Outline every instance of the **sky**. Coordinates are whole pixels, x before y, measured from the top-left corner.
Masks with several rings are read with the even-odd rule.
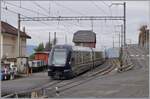
[[[2,4],[2,20],[5,21],[14,26],[17,27],[17,17],[18,17],[16,13],[21,13],[21,15],[24,15],[30,17],[51,16],[56,16],[54,17],[63,16],[123,16],[123,6],[119,5],[119,6],[114,5],[110,7],[111,3],[124,3],[121,1],[62,1],[20,1],[3,1]],[[21,22],[21,27],[25,26],[27,34],[31,36],[32,38],[27,41],[27,45],[37,45],[42,42],[45,43],[49,40],[49,33],[50,31],[51,40],[52,40],[54,36],[54,32],[56,32],[56,35],[58,40],[58,44],[74,44],[72,41],[73,35],[76,31],[81,30],[92,30],[92,28],[91,21],[80,21],[76,20],[78,21],[46,21],[42,22],[24,21]],[[127,26],[126,35],[127,39],[127,43],[137,43],[138,41],[139,27],[144,24],[148,24],[149,21],[150,23],[150,10],[149,5],[150,7],[150,2],[148,1],[127,1],[126,3],[127,7],[126,11],[127,23],[126,28]],[[112,47],[112,42],[114,37],[115,47],[118,47],[118,43],[119,37],[118,33],[120,32],[120,27],[116,27],[116,25],[120,25],[124,23],[121,21],[114,21],[103,20],[99,21],[93,21],[93,30],[96,34],[97,41],[96,46],[98,48],[103,49],[105,45],[107,47]],[[5,10],[6,6],[8,10]],[[66,38],[67,40],[64,39]]]

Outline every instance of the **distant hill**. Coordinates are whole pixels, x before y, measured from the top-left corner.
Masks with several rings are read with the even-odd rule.
[[[110,58],[115,58],[119,57],[119,48],[110,48],[106,50],[107,56]]]
[[[34,54],[34,48],[38,47],[34,45],[27,45],[27,55],[30,56],[33,52]]]

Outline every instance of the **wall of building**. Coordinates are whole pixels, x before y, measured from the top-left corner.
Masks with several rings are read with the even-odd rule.
[[[96,43],[75,43],[76,46],[81,46],[88,47],[95,48]]]
[[[16,56],[16,50],[15,52],[16,46],[16,37],[8,34],[3,34],[3,55],[8,57],[11,58],[15,58]]]
[[[1,32],[0,34],[0,58],[2,58],[3,54],[3,36]]]
[[[3,55],[7,56],[9,58],[16,58],[18,55],[18,49],[17,45],[18,43],[17,36],[15,36],[7,34],[3,34]],[[26,56],[26,39],[24,38],[25,39],[21,39],[21,44],[20,42],[21,48],[21,56]]]
[[[35,60],[42,60],[46,62],[47,64],[48,62],[48,58],[49,54],[47,53],[35,53]]]
[[[20,42],[21,40],[21,46],[20,44],[21,50],[21,56],[26,57],[27,55],[27,54],[26,50],[27,52],[26,47],[26,38],[21,38]]]

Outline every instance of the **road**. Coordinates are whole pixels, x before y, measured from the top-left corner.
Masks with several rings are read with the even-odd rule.
[[[112,72],[107,75],[98,77],[93,80],[86,83],[73,88],[64,92],[60,92],[60,96],[55,96],[58,97],[64,97],[62,98],[69,97],[76,97],[85,98],[89,97],[104,98],[148,98],[149,94],[149,72],[149,68],[148,70],[149,64],[148,65],[149,56],[147,52],[135,45],[130,45],[127,49],[132,59],[132,60],[134,67],[133,69],[125,72],[119,73],[118,73],[115,71]]]
[[[50,83],[50,80],[48,76],[47,77],[47,72],[40,72],[42,73],[37,73],[31,74],[33,75],[28,77],[22,78],[21,78],[14,80],[2,81],[1,84],[1,93],[2,95],[9,94],[22,91],[29,90],[43,85],[48,83],[49,81]]]

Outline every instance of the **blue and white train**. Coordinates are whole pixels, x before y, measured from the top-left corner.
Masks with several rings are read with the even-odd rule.
[[[65,45],[57,45],[53,47],[50,54],[48,64],[48,76],[49,76],[53,79],[67,79],[72,78],[78,75],[94,68],[100,65],[105,61],[104,54],[103,52],[98,50],[94,48],[84,47],[77,46]]]
[[[29,60],[28,63],[29,63],[29,67],[33,68],[32,69],[32,72],[38,72],[43,70],[47,68],[47,64],[42,60]]]

